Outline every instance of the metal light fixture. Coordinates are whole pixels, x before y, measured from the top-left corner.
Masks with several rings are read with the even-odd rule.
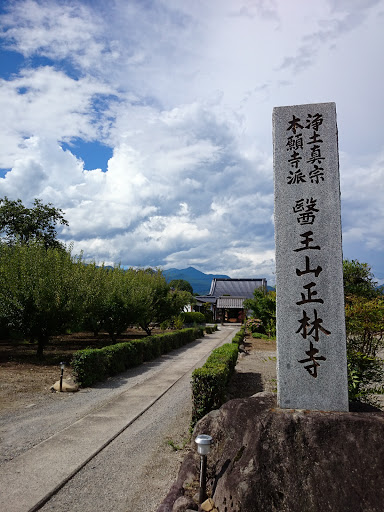
[[[60,380],[60,392],[62,392],[63,375],[64,370],[65,366],[65,364],[66,363],[62,362],[60,364],[61,371]]]
[[[211,436],[205,434],[201,434],[196,437],[195,442],[197,445],[197,451],[200,456],[200,481],[199,500],[199,504],[203,503],[206,498],[206,480],[207,460],[207,456],[210,452],[213,440]]]

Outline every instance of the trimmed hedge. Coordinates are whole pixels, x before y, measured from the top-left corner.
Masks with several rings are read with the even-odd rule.
[[[218,330],[217,324],[213,325],[215,326],[207,326],[205,327],[205,331],[207,334],[211,334]]]
[[[246,328],[244,324],[239,331],[237,333],[232,340],[232,342],[237,344],[238,345],[242,344],[243,341],[246,333]]]
[[[218,408],[225,402],[227,386],[236,366],[238,354],[238,346],[237,342],[222,345],[213,351],[203,366],[195,370],[192,375],[192,400],[193,406],[191,427],[193,428],[199,419],[206,415],[210,411]]]
[[[105,347],[101,349],[86,349],[75,352],[71,364],[77,380],[82,386],[87,387],[97,382],[102,381],[111,376],[123,372],[128,369],[139,365],[143,362],[152,360],[160,356],[184,345],[196,339],[204,336],[204,331],[201,327],[184,329],[179,331],[153,336],[149,336],[142,339],[134,340]]]

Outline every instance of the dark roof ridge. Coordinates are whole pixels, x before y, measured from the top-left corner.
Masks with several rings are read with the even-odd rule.
[[[214,280],[229,281],[258,281],[265,280],[265,278],[213,278]]]
[[[233,295],[223,294],[216,298],[227,298],[240,299],[238,298],[244,299],[244,296],[242,295]]]

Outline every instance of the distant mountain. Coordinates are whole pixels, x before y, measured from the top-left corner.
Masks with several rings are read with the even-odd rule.
[[[206,274],[192,267],[189,267],[185,269],[180,269],[172,268],[162,271],[168,282],[177,279],[183,279],[189,282],[193,288],[194,292],[200,295],[204,295],[208,294],[210,289],[211,283],[213,278],[230,278],[226,275]]]

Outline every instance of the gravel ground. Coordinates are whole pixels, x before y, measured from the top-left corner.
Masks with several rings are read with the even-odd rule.
[[[91,512],[97,511],[130,512],[136,511],[145,512],[155,511],[167,493],[176,477],[180,465],[188,449],[175,451],[169,443],[182,447],[189,439],[189,426],[191,417],[190,376],[185,376],[150,409],[109,445],[65,485],[41,510],[45,512]]]
[[[191,416],[190,376],[186,375],[145,414],[96,457],[55,495],[41,510],[45,512],[94,512],[96,502],[98,511],[129,512],[154,512],[158,507],[168,492],[177,475],[180,464],[190,448],[189,428]],[[275,343],[251,339],[245,345],[246,352],[239,359],[231,385],[228,398],[244,396],[249,396],[260,391],[273,391],[276,376]],[[176,450],[172,447],[183,448]]]
[[[189,429],[191,414],[190,374],[187,374],[170,389],[160,400],[94,458],[55,495],[44,506],[41,511],[90,512],[96,510],[107,512],[152,512],[156,510],[176,478],[180,464],[190,447]],[[122,374],[92,388],[83,390],[75,394],[45,394],[43,400],[37,400],[20,410],[4,411],[0,415],[0,464],[15,457],[94,410],[133,386],[156,374],[159,368],[159,360]],[[245,345],[246,351],[239,359],[228,397],[250,396],[262,390],[271,391],[275,385],[275,348],[274,343],[251,339]],[[161,365],[173,365],[181,349],[161,358]]]
[[[40,509],[46,512],[90,512],[96,510],[106,512],[154,512],[166,495],[177,475],[179,467],[191,445],[189,430],[191,411],[190,373],[179,381],[152,407],[94,458]],[[177,357],[184,349],[180,349],[155,361],[112,378],[106,382],[73,394],[58,393],[42,394],[18,410],[6,410],[0,413],[0,466],[43,440],[58,432],[138,383],[155,376],[160,364],[169,366],[175,364]],[[249,338],[245,339],[244,350],[240,355],[228,392],[228,399],[251,396],[261,391],[276,391],[276,342]],[[194,342],[189,347],[193,349]]]
[[[34,397],[34,401],[17,410],[5,410],[0,413],[0,466],[15,457],[70,425],[129,389],[139,383],[143,382],[147,379],[154,376],[159,369],[160,364],[164,368],[174,364],[179,354],[183,353],[183,347],[153,362],[145,363],[139,367],[129,370],[123,374],[110,378],[106,382],[97,384],[90,388],[86,388],[74,394],[70,393],[42,393]],[[199,343],[195,341],[188,345],[187,350],[191,350]]]

